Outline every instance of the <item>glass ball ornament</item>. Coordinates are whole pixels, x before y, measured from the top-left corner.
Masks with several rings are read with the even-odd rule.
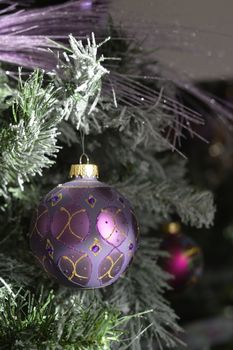
[[[202,275],[203,271],[203,255],[201,250],[197,243],[189,237],[181,232],[181,225],[176,222],[172,222],[166,225],[165,232],[165,237],[162,242],[161,249],[169,253],[169,257],[162,258],[161,261],[162,268],[171,275],[174,277],[170,280],[170,284],[176,292],[184,289],[189,286],[196,284]]]
[[[98,166],[89,163],[85,164],[78,164],[72,165],[70,175],[75,179],[59,185],[52,190],[43,198],[35,212],[32,222],[30,237],[30,246],[34,255],[47,273],[63,285],[80,288],[99,288],[107,286],[113,283],[122,275],[129,265],[137,248],[137,244],[139,232],[138,224],[133,210],[128,200],[117,191],[107,184],[98,181]]]

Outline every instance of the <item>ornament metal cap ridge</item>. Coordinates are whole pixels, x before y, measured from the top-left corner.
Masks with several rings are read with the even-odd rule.
[[[90,164],[89,162],[89,158],[84,152],[80,157],[79,164],[72,164],[70,170],[70,177],[73,178],[71,177],[89,178],[89,179],[93,178],[97,178],[99,177],[99,173],[98,166],[95,164]],[[83,163],[82,161],[85,156],[86,160],[86,163]]]

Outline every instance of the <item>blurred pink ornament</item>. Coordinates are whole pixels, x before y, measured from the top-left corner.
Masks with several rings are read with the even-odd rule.
[[[182,233],[179,223],[170,223],[167,227],[166,235],[162,243],[161,248],[165,251],[169,253],[169,257],[163,258],[162,261],[162,266],[164,270],[173,276],[169,284],[177,291],[181,290],[188,286],[195,284],[200,278],[202,274],[203,268],[203,256],[200,247],[190,238]]]

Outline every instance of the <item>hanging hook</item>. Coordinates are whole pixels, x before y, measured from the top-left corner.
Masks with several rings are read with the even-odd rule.
[[[83,164],[83,159],[85,156],[86,160],[86,164],[89,164],[89,158],[87,154],[85,152],[85,134],[81,129],[80,131],[81,142],[82,148],[82,153],[80,157],[79,162],[81,164]]]
[[[83,159],[85,156],[86,160],[86,164],[89,164],[89,158],[87,154],[86,153],[82,153],[80,157],[79,162],[81,164],[83,164]]]

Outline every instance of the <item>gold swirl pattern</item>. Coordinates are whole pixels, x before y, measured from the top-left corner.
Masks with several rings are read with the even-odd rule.
[[[107,260],[109,261],[111,266],[109,268],[106,272],[99,277],[97,278],[100,280],[102,280],[106,278],[107,276],[107,279],[113,279],[115,276],[112,276],[112,272],[117,263],[121,261],[123,257],[123,256],[122,252],[114,262],[113,258],[111,256],[107,256],[106,259]],[[116,273],[114,274],[116,275]]]
[[[43,238],[43,234],[39,231],[38,227],[38,223],[41,218],[47,213],[48,213],[48,209],[46,208],[42,213],[41,212],[39,216],[39,211],[40,210],[36,209],[36,216],[35,223],[33,227],[31,237],[35,231],[36,231],[36,232],[39,236]]]
[[[53,259],[54,248],[50,240],[48,239],[47,238],[46,245],[46,251],[47,251],[50,258]]]
[[[63,274],[67,277],[69,281],[73,281],[75,283],[77,282],[73,280],[75,277],[79,280],[82,280],[78,282],[80,282],[83,280],[87,280],[89,279],[88,272],[86,276],[85,276],[78,272],[78,265],[88,256],[86,253],[82,255],[75,261],[71,261],[73,260],[67,256],[61,256],[60,260],[59,261],[59,267]],[[65,267],[68,262],[69,268],[68,267],[64,270]],[[86,270],[86,269],[85,265],[84,267],[80,267],[84,270]],[[84,285],[87,281],[84,283],[83,283]]]
[[[70,233],[80,240],[82,240],[82,237],[77,234],[72,230],[71,226],[71,222],[73,218],[77,215],[81,213],[86,212],[86,210],[84,209],[80,209],[76,211],[72,214],[70,214],[70,213],[66,208],[62,207],[61,206],[60,211],[67,213],[68,220],[67,222],[61,231],[56,237],[59,240],[67,228],[68,228]]]
[[[49,275],[57,280],[58,280],[58,279],[54,272],[54,266],[50,259],[49,259],[45,256],[43,256],[42,264],[44,269]]]

